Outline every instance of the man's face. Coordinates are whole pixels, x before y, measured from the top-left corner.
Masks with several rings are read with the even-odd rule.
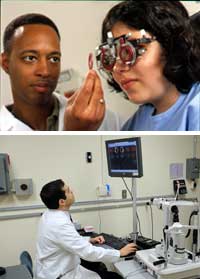
[[[63,200],[63,201],[65,204],[65,208],[69,209],[72,204],[74,203],[75,199],[73,192],[70,187],[65,184],[63,188],[64,193],[65,191],[66,200]]]
[[[54,29],[47,25],[41,24],[30,24],[28,25],[22,26],[15,30],[11,43],[11,49],[10,53],[4,53],[2,56],[2,65],[4,69],[10,76],[12,90],[14,101],[22,104],[24,103],[32,105],[45,105],[52,99],[52,93],[56,87],[60,71],[60,59],[61,55],[60,50],[60,42],[57,34]]]

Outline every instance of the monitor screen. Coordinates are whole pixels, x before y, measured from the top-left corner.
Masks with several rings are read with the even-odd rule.
[[[105,142],[106,146],[106,150],[108,166],[108,171],[110,176],[113,177],[143,177],[142,157],[141,144],[141,140],[138,136],[134,138],[127,138],[123,139],[109,140]]]

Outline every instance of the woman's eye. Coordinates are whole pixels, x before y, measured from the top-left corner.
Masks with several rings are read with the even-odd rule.
[[[138,50],[138,54],[141,55],[145,53],[147,49],[144,47],[139,47]]]
[[[34,56],[31,55],[23,57],[23,60],[27,62],[32,62],[36,60],[37,58]]]
[[[60,57],[51,57],[50,60],[52,63],[56,63],[60,62]]]

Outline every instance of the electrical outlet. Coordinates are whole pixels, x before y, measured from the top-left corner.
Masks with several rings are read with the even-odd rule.
[[[106,197],[107,195],[107,191],[106,187],[101,187],[103,186],[97,188],[97,195],[100,197]]]
[[[122,199],[127,199],[127,191],[128,190],[124,189],[122,191]]]
[[[107,184],[104,186],[97,187],[97,196],[100,197],[110,197],[111,195],[111,190],[110,185]]]
[[[90,152],[86,152],[86,162],[88,163],[92,163],[92,153]]]

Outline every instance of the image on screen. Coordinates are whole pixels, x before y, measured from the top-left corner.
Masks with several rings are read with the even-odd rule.
[[[141,144],[141,140],[137,137],[138,138],[133,138],[121,139],[106,141],[106,150],[108,166],[108,171],[110,176],[115,177],[139,177],[143,176],[142,161]]]

